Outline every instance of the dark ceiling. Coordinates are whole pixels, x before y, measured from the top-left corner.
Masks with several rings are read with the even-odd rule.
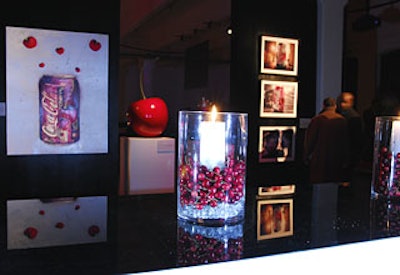
[[[230,58],[230,36],[226,33],[226,29],[230,26],[230,0],[160,0],[160,4],[151,11],[142,16],[140,20],[133,18],[128,19],[138,22],[129,27],[123,26],[120,27],[128,30],[121,34],[120,45],[121,56],[145,56],[165,58],[183,58],[185,50],[208,40],[209,54],[209,60],[217,62],[229,62]],[[127,12],[123,9],[121,16],[129,16]],[[129,2],[131,9],[135,8],[133,2]],[[127,22],[127,18],[122,17],[121,22]],[[139,6],[143,1],[137,0],[136,2]],[[125,8],[121,5],[121,9]]]

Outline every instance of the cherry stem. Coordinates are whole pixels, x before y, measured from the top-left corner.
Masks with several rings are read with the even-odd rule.
[[[142,63],[142,66],[140,68],[140,74],[139,78],[141,79],[139,79],[140,85],[140,90],[142,98],[142,99],[146,99],[146,97],[144,91],[143,79],[144,77],[144,67]]]

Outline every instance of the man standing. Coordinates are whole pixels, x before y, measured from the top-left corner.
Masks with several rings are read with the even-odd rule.
[[[354,171],[361,159],[362,152],[363,146],[363,136],[362,119],[359,113],[354,109],[355,102],[355,98],[354,93],[347,91],[341,93],[339,97],[338,96],[337,112],[344,116],[346,118],[348,126],[349,157],[349,161],[348,166],[345,171],[345,181],[351,181]]]
[[[312,118],[305,134],[304,147],[304,160],[309,169],[309,179],[310,183],[337,182],[343,182],[344,179],[343,170],[347,162],[348,145],[347,132],[347,121],[343,116],[336,112],[336,102],[335,98],[329,97],[324,99],[323,104],[323,110],[317,115]]]

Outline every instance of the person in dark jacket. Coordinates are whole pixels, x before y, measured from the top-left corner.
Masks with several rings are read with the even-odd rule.
[[[353,93],[347,91],[341,93],[338,98],[337,107],[337,112],[344,116],[346,118],[348,126],[349,152],[349,161],[348,165],[345,170],[346,182],[350,182],[352,180],[354,171],[359,164],[361,160],[364,141],[363,134],[362,118],[360,114],[355,110],[355,97]]]
[[[336,98],[328,97],[323,100],[323,108],[321,112],[312,118],[305,134],[304,145],[304,160],[309,169],[309,179],[310,183],[337,182],[339,183],[345,181],[344,168],[347,166],[348,154],[347,120],[340,114],[336,112]]]

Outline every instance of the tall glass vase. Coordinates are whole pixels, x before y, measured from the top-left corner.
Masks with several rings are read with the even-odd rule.
[[[242,113],[203,111],[179,111],[178,159],[177,190],[177,202],[178,218],[199,224],[212,225],[234,224],[244,219],[246,168],[247,144],[247,114]]]
[[[371,187],[372,198],[379,198],[392,201],[400,199],[400,117],[396,116],[383,116],[376,118],[375,127],[374,149],[373,170],[373,174]]]

